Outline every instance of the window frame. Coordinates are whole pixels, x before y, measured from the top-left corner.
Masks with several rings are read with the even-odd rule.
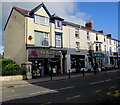
[[[62,30],[62,21],[58,20],[55,20],[55,29],[59,29]],[[60,24],[59,23],[60,27],[58,27],[58,21]]]
[[[62,34],[55,34],[55,47],[58,48],[62,48],[63,47],[63,43],[62,40],[63,42],[62,38]],[[57,41],[58,40],[60,40],[60,46],[57,46]],[[57,35],[61,37],[60,39],[59,39],[56,37]],[[56,40],[56,39],[57,39],[57,40]]]
[[[48,43],[48,45],[44,45],[41,43],[42,44],[37,44],[36,46],[35,42],[35,38],[34,39],[34,44],[35,46],[48,47],[49,46],[49,36],[50,34],[46,32],[44,32],[38,31],[34,31],[34,38],[35,36],[35,33],[38,32],[36,33],[40,33],[45,36],[42,37],[45,38],[42,40],[46,40],[47,38]],[[45,35],[47,34],[47,37]],[[39,38],[40,38],[40,37],[39,36]],[[42,42],[42,41],[41,40],[41,42]]]
[[[49,26],[50,22],[50,19],[47,17],[35,14],[34,17],[34,23],[37,24],[42,25]],[[35,22],[38,20],[36,20],[36,16],[39,17],[39,21],[40,22]],[[41,19],[40,18],[44,18],[44,23],[41,23]]]

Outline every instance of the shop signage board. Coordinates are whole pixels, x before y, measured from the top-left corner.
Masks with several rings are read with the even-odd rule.
[[[58,51],[56,51],[48,49],[28,49],[28,57],[31,58],[54,58],[62,56],[60,55],[62,54]]]
[[[106,56],[102,53],[94,53],[93,52],[92,57],[104,57]]]

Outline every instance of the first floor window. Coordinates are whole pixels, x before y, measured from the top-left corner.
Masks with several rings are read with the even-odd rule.
[[[76,42],[76,50],[79,51],[80,49],[80,43],[78,42]]]
[[[48,46],[49,45],[48,34],[49,33],[39,32],[34,32],[35,44],[35,46]]]
[[[110,55],[112,55],[112,48],[110,46],[110,50],[108,51],[110,51]]]
[[[62,47],[62,35],[60,34],[56,34],[55,37],[55,43],[56,47]]]

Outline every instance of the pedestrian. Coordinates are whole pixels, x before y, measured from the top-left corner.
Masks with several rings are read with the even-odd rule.
[[[98,69],[98,64],[96,63],[94,63],[94,71],[95,75]]]

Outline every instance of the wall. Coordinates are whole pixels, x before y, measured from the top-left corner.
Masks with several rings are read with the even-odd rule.
[[[26,62],[26,53],[25,38],[25,17],[19,13],[15,10],[13,10],[13,11],[10,18],[6,28],[4,32],[4,53],[5,57],[9,57],[10,58],[18,64],[20,64]]]

